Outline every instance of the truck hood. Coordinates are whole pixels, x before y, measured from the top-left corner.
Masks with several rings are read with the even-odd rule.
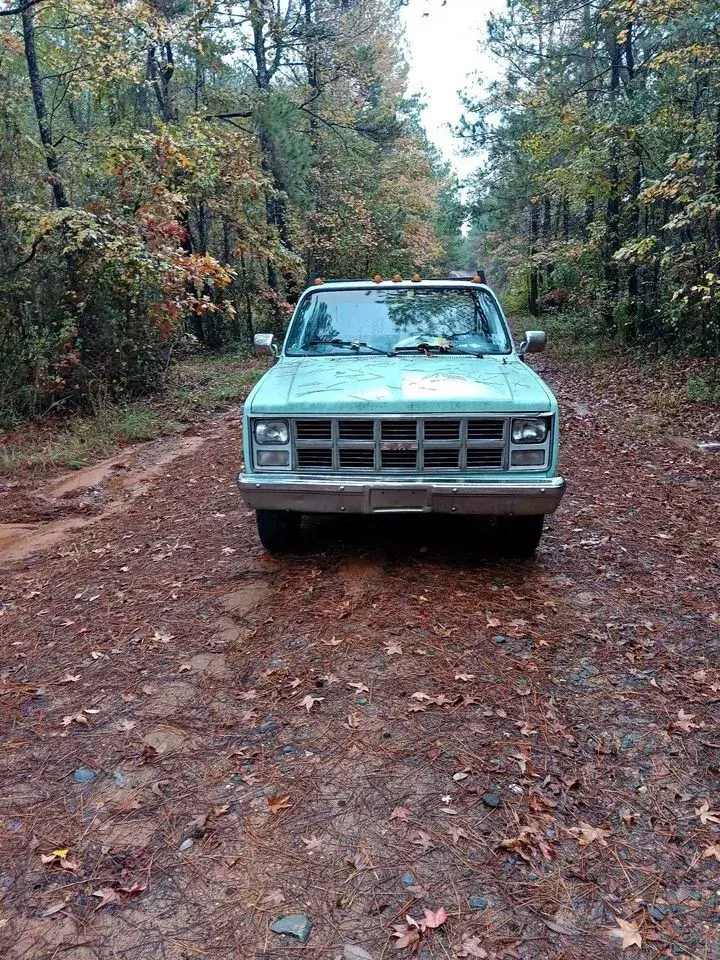
[[[550,412],[554,399],[540,378],[516,356],[479,358],[459,355],[426,357],[422,355],[391,357],[363,355],[355,356],[283,358],[260,380],[248,399],[246,409],[254,415],[261,414],[296,416],[316,414],[327,415],[409,413]]]

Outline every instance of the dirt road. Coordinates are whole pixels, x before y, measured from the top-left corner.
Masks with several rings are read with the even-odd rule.
[[[235,489],[239,427],[238,415],[205,424],[192,435],[131,450],[93,472],[45,485],[9,487],[2,502],[11,525],[0,530],[0,653],[2,716],[0,955],[13,960],[281,957],[290,952],[352,960],[393,954],[397,932],[424,957],[601,958],[621,955],[711,958],[720,952],[720,685],[718,627],[720,457],[694,448],[717,432],[717,411],[669,407],[651,377],[620,370],[602,386],[548,361],[545,373],[558,392],[564,417],[563,463],[570,490],[533,564],[499,564],[476,550],[485,533],[461,520],[325,521],[308,525],[305,553],[278,562],[265,556]],[[270,923],[286,914],[305,914],[313,924],[306,946],[270,931]],[[426,909],[434,913],[424,933],[406,921]]]

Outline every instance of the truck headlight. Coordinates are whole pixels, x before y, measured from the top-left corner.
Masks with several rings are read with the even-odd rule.
[[[532,418],[526,419],[517,419],[513,421],[512,430],[512,439],[513,443],[543,443],[547,437],[548,429],[548,424],[546,419]]]
[[[289,436],[287,423],[279,420],[264,420],[262,421],[256,421],[254,429],[256,442],[260,444],[265,444],[284,445],[288,443]]]

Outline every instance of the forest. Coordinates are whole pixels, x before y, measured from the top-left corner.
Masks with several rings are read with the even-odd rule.
[[[466,82],[463,120],[454,132],[478,168],[465,190],[422,129],[422,103],[408,86],[401,14],[407,0],[1,0],[0,34],[0,429],[52,410],[74,411],[91,402],[143,395],[159,386],[178,346],[191,342],[213,349],[249,342],[254,331],[281,332],[298,292],[312,276],[349,277],[412,272],[441,277],[453,268],[482,266],[512,311],[551,315],[573,336],[616,342],[632,350],[718,356],[720,346],[720,9],[706,0],[512,0],[488,21],[486,43],[497,61],[496,79]]]
[[[527,304],[531,313],[564,311],[579,334],[615,339],[641,350],[717,356],[720,351],[720,6],[711,0],[549,0],[509,0],[505,13],[490,20],[487,38],[500,66],[500,79],[464,93],[466,113],[461,133],[469,151],[483,154],[484,164],[475,181],[472,204],[472,247],[487,264],[489,274],[510,288],[514,305]]]
[[[157,385],[177,343],[189,336],[212,349],[235,340],[247,343],[255,330],[281,330],[297,293],[309,275],[350,276],[399,271],[444,272],[457,257],[462,213],[456,180],[422,132],[418,103],[407,96],[398,22],[399,0],[34,0],[0,9],[0,422],[6,425],[56,406],[77,408],[90,398],[139,395]]]

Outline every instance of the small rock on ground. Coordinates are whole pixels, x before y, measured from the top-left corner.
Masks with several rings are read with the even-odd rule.
[[[275,933],[288,935],[296,938],[302,943],[306,943],[310,936],[312,928],[312,922],[306,914],[301,914],[297,915],[288,915],[277,919],[270,924],[270,930]]]
[[[497,792],[491,791],[493,792],[486,792],[482,797],[482,801],[485,806],[492,808],[496,808],[500,806],[501,800],[500,794]]]
[[[78,783],[87,783],[92,781],[96,777],[96,773],[92,770],[88,768],[82,768],[82,767],[75,770],[73,774],[73,780]]]

